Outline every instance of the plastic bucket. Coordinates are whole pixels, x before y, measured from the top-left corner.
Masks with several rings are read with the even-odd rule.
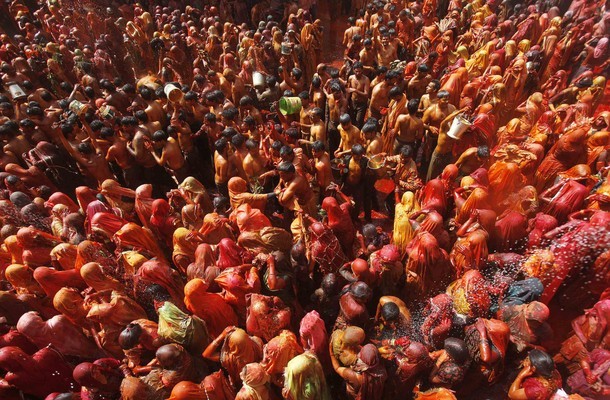
[[[472,124],[472,123],[465,119],[462,115],[457,115],[453,120],[450,128],[447,134],[450,137],[457,140],[461,138],[461,137],[468,129]]]
[[[379,154],[370,158],[367,163],[367,167],[375,173],[378,178],[386,177],[385,176],[387,172],[387,169],[385,165],[385,158]]]
[[[343,174],[346,172],[346,168],[342,160],[338,159],[334,159],[330,161],[331,165],[331,169],[333,180],[336,182],[341,182]]]
[[[253,83],[254,88],[259,89],[261,89],[265,87],[265,78],[263,74],[257,71],[254,71],[252,75]]]
[[[289,115],[294,114],[300,112],[302,105],[300,97],[282,97],[279,101],[279,109],[282,115]]]
[[[17,84],[10,84],[9,87],[9,91],[13,100],[17,100],[22,99],[26,97],[26,94],[21,87]]]
[[[164,92],[170,102],[178,102],[182,100],[184,94],[183,93],[176,85],[172,84],[167,84],[164,88]]]
[[[83,103],[77,100],[73,100],[69,105],[69,109],[79,116],[86,112],[89,107],[89,105]]]
[[[111,119],[115,117],[115,114],[113,110],[107,105],[103,105],[103,106],[99,108],[99,115],[105,119]]]

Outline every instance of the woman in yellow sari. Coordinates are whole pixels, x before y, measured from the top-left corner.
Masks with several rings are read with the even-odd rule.
[[[393,234],[393,242],[398,248],[402,255],[405,253],[407,246],[415,234],[415,232],[409,218],[409,215],[420,210],[420,206],[413,192],[407,190],[403,195],[400,203],[396,204]]]
[[[199,242],[196,238],[191,239],[191,231],[183,227],[179,227],[174,231],[173,238],[173,248],[172,259],[175,266],[178,267],[181,272],[185,273],[188,267],[195,259],[195,252]]]
[[[178,186],[179,190],[177,192],[173,192],[181,197],[189,204],[199,204],[204,214],[208,213],[213,211],[213,205],[211,199],[204,186],[196,179],[192,177],[188,177]]]

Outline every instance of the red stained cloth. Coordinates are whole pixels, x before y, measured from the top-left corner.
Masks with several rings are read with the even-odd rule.
[[[8,383],[15,386],[25,393],[42,398],[53,392],[65,392],[69,391],[76,385],[72,378],[71,369],[58,352],[50,348],[44,348],[30,356],[17,347],[8,346],[0,349],[0,368],[8,372],[4,378]]]
[[[216,265],[223,270],[232,267],[236,267],[246,263],[250,261],[248,256],[245,251],[245,250],[238,246],[233,240],[228,238],[224,238],[219,242],[217,246],[218,258]]]
[[[412,248],[409,255],[406,268],[417,275],[417,285],[422,293],[427,296],[434,295],[444,290],[449,282],[455,278],[455,272],[449,261],[449,257],[446,251],[440,248],[437,240],[429,233],[423,232],[414,237]]]
[[[220,294],[208,292],[208,284],[201,279],[196,278],[191,280],[185,285],[184,290],[185,295],[184,302],[188,310],[205,321],[209,332],[211,336],[218,336],[228,326],[233,326],[238,324],[237,316],[230,305],[224,299]]]
[[[184,295],[184,285],[180,274],[166,263],[157,259],[153,259],[143,263],[138,270],[134,278],[134,285],[137,291],[151,284],[158,284],[166,289],[172,298],[174,304],[180,308],[184,309],[184,305],[183,301]]]
[[[355,238],[355,229],[350,214],[351,203],[346,202],[339,205],[337,201],[334,197],[327,197],[322,201],[321,208],[327,213],[328,225],[337,237],[345,254],[351,254],[353,245]]]
[[[53,298],[58,291],[64,287],[70,287],[83,290],[88,286],[81,277],[80,272],[74,269],[72,270],[58,271],[52,268],[46,267],[37,267],[34,271],[33,275],[35,279],[45,292],[49,298]]]

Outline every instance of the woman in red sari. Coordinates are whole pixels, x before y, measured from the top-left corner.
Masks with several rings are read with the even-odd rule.
[[[327,197],[322,201],[321,208],[327,213],[327,223],[339,241],[344,253],[350,257],[353,252],[353,246],[355,238],[355,229],[350,215],[351,203],[347,201],[340,205],[334,197]]]
[[[449,255],[451,262],[456,270],[457,276],[460,277],[463,273],[472,269],[479,270],[484,267],[489,253],[488,247],[489,233],[480,225],[478,211],[475,210],[469,219],[458,229],[457,234],[458,238],[453,247]]]
[[[508,392],[508,397],[512,400],[550,400],[558,389],[562,388],[562,380],[559,372],[555,369],[555,365],[552,358],[546,353],[540,350],[535,349],[529,353],[523,364],[523,368],[519,373],[513,382]]]
[[[246,295],[247,307],[247,311],[246,328],[248,333],[259,337],[266,341],[270,340],[275,336],[283,329],[289,328],[291,317],[291,311],[278,296],[266,296],[255,293]]]
[[[455,278],[455,271],[450,263],[448,254],[445,250],[441,249],[435,237],[429,233],[425,232],[420,232],[413,240],[413,242],[406,266],[407,274],[411,274],[415,275],[417,288],[420,294],[424,296],[433,296],[444,290],[449,282]]]
[[[191,280],[185,285],[184,290],[185,295],[184,302],[188,310],[205,321],[210,335],[217,337],[228,326],[237,325],[237,316],[230,305],[226,302],[222,296],[216,293],[211,293],[208,291],[209,285],[202,279],[197,278]]]
[[[387,372],[381,361],[378,349],[372,344],[366,344],[360,351],[357,363],[352,367],[342,367],[331,351],[331,361],[336,372],[340,376],[346,381],[346,390],[349,399],[360,400],[378,400],[382,399],[384,386],[387,379]]]
[[[74,389],[79,386],[72,378],[72,371],[70,366],[57,351],[50,347],[45,347],[30,356],[17,347],[9,346],[0,349],[0,369],[6,371],[4,379],[7,383],[16,387],[24,393],[39,398],[44,398],[48,395],[54,392],[66,392]]]
[[[534,218],[529,221],[530,229],[528,237],[528,248],[532,249],[537,247],[541,247],[545,242],[543,238],[545,234],[556,228],[558,226],[558,222],[556,218],[552,216],[542,213],[538,213]]]
[[[60,204],[67,206],[71,213],[79,211],[79,207],[70,197],[63,193],[59,192],[55,192],[49,197],[45,203],[45,207],[49,210],[53,209],[54,206]]]
[[[24,335],[40,348],[46,347],[50,344],[58,350],[63,356],[71,356],[87,358],[97,358],[103,355],[99,348],[89,339],[82,333],[82,329],[71,323],[69,319],[62,315],[57,315],[45,321],[42,318],[38,313],[31,311],[22,315],[17,324],[17,330]]]
[[[88,287],[81,277],[79,271],[75,270],[58,271],[52,268],[46,267],[37,267],[34,271],[33,276],[43,289],[49,298],[52,298],[62,287],[70,287],[77,288],[82,290]]]
[[[246,232],[259,231],[264,228],[272,226],[271,222],[260,209],[254,208],[249,204],[245,203],[234,209],[230,216],[230,220],[236,224],[240,232]]]
[[[235,267],[224,269],[214,281],[222,288],[222,295],[227,302],[233,307],[238,316],[241,320],[245,320],[246,315],[247,301],[246,296],[250,293],[256,293],[260,292],[261,284],[257,269],[250,265],[243,265],[240,267]]]
[[[128,221],[113,213],[107,212],[96,212],[89,221],[91,235],[99,241],[103,242],[107,242],[111,241],[113,237]]]
[[[166,262],[157,259],[153,259],[143,263],[134,276],[134,293],[136,298],[138,298],[138,294],[146,289],[146,287],[154,283],[160,285],[167,290],[171,297],[174,304],[184,310],[184,305],[183,301],[184,295],[184,285],[180,274],[169,266]]]
[[[504,369],[504,362],[510,339],[510,330],[507,324],[499,320],[491,319],[479,318],[475,323],[465,328],[465,338],[471,357],[478,364],[475,369],[474,380],[478,382],[484,382],[489,385],[496,383],[501,376]]]
[[[223,270],[232,267],[238,267],[251,261],[251,257],[247,254],[245,250],[240,247],[231,239],[225,238],[218,243],[216,250],[218,254],[218,258],[216,265]]]
[[[328,356],[328,344],[329,344],[327,332],[324,322],[317,311],[313,310],[308,313],[301,319],[299,331],[300,342],[304,350],[314,353],[320,362],[325,367],[330,366],[330,360]]]
[[[174,231],[181,225],[180,219],[170,213],[171,208],[169,203],[163,199],[158,199],[153,201],[152,206],[152,214],[149,223],[150,228],[167,248],[171,248]]]
[[[433,235],[437,240],[441,248],[447,251],[451,251],[451,246],[449,234],[445,228],[443,218],[439,213],[435,211],[422,210],[411,216],[414,219],[418,218],[420,214],[426,215],[425,217],[417,229],[415,233],[427,232]]]
[[[591,172],[588,166],[583,164],[579,164],[571,168],[563,173],[559,174],[559,182],[540,194],[540,200],[545,204],[541,211],[556,218],[560,224],[567,221],[568,216],[573,212],[583,208],[585,199],[589,193],[589,185]]]

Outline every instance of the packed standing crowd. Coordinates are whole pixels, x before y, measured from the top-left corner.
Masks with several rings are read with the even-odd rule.
[[[609,66],[610,10],[607,2],[591,0],[500,0],[347,1],[326,3],[331,17],[347,16],[341,61],[326,60],[330,38],[319,18],[321,4],[315,1],[143,1],[139,3],[56,0],[2,1],[0,64],[0,399],[164,400],[497,399],[610,399],[610,110],[605,92]]]

